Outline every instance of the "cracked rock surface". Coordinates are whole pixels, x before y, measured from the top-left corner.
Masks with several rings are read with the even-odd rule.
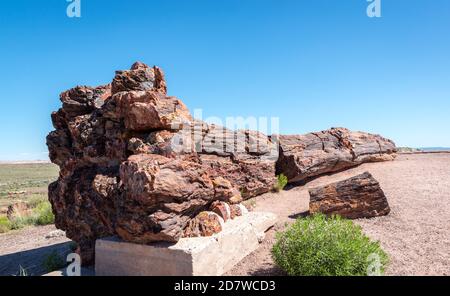
[[[95,241],[99,237],[117,235],[127,241],[145,244],[156,241],[176,242],[185,234],[191,236],[208,235],[221,230],[217,214],[204,214],[215,201],[225,202],[231,209],[244,199],[268,192],[275,184],[275,168],[278,146],[263,134],[251,131],[232,131],[192,119],[188,109],[181,100],[167,95],[167,88],[162,70],[137,62],[128,71],[117,71],[111,84],[98,87],[78,86],[61,94],[62,108],[51,115],[55,130],[48,135],[47,140],[51,161],[60,166],[60,175],[57,181],[49,185],[49,197],[55,216],[56,227],[65,231],[67,236],[78,243],[78,250],[85,265],[93,262]]]
[[[354,132],[344,128],[333,128],[328,130],[302,135],[283,135],[279,136],[280,149],[277,164],[277,174],[283,173],[291,183],[305,181],[325,174],[337,172],[346,169],[359,165],[363,163],[393,160],[396,156],[396,145],[390,140],[377,135],[361,132]]]
[[[329,215],[339,215],[345,218],[353,219],[364,218],[370,218],[389,214],[390,208],[386,197],[378,181],[368,172],[356,176],[345,180],[309,190],[310,196],[310,214],[323,213]]]

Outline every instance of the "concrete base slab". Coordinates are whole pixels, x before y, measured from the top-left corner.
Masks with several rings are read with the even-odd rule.
[[[97,276],[216,276],[224,274],[250,253],[256,250],[266,231],[276,223],[277,217],[273,213],[251,212],[226,222],[221,233],[210,237],[184,238],[175,244],[159,243],[148,245],[142,245],[124,242],[115,237],[96,240],[95,271]]]

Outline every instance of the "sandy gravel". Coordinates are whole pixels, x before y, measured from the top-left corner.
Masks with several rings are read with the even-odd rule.
[[[307,189],[337,181],[368,171],[379,181],[388,199],[392,211],[388,216],[369,219],[361,219],[355,221],[362,226],[365,233],[375,240],[379,240],[382,246],[389,255],[391,261],[385,274],[390,275],[450,275],[450,154],[422,154],[400,155],[394,162],[365,164],[359,167],[333,175],[319,178],[304,186],[296,187],[278,194],[267,194],[256,198],[255,211],[270,211],[279,215],[279,221],[272,231],[268,232],[265,240],[258,250],[248,256],[235,267],[227,275],[275,275],[282,274],[274,265],[270,254],[275,232],[283,229],[286,223],[292,223],[296,217],[304,214],[308,209],[309,196]]]

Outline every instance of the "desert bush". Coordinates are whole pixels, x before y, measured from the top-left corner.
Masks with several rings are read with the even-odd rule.
[[[30,208],[35,208],[41,204],[48,201],[48,199],[47,195],[43,194],[30,194],[27,199],[27,203]]]
[[[273,190],[276,192],[279,192],[283,190],[288,183],[288,178],[283,174],[281,174],[277,176],[277,182],[274,186]]]
[[[37,225],[44,225],[53,224],[55,219],[55,218],[52,211],[51,205],[48,201],[44,201],[37,205],[33,211],[33,214],[35,218],[34,224]]]
[[[55,271],[61,269],[66,265],[65,261],[62,256],[55,251],[52,252],[44,258],[42,265],[47,270],[45,271],[50,272]]]
[[[32,210],[31,214],[25,216],[17,217],[11,221],[11,230],[17,230],[27,226],[34,225],[48,225],[54,223],[54,216],[52,211],[51,204],[47,200],[43,200],[38,203],[37,202],[35,206]]]
[[[335,216],[330,217],[320,214],[299,219],[283,233],[278,233],[276,242],[272,250],[274,261],[280,267],[289,275],[318,276],[362,276],[367,275],[371,268],[379,266],[381,275],[388,261],[387,255],[381,248],[378,242],[374,242],[364,235],[360,226],[355,225],[352,221]]]
[[[0,233],[4,233],[10,231],[12,227],[11,223],[7,217],[5,216],[1,216],[0,219]]]
[[[35,222],[35,217],[32,215],[28,216],[23,216],[14,218],[11,222],[11,230],[18,230],[24,227],[29,225],[33,225]]]

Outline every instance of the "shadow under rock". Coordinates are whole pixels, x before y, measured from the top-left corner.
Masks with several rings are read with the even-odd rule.
[[[349,170],[355,168],[359,167],[361,165],[356,165],[347,168],[343,168],[339,170],[331,172],[321,174],[316,176],[310,177],[301,181],[292,182],[287,185],[286,186],[284,190],[288,190],[287,191],[291,190],[295,188],[304,186],[313,181],[322,177],[327,176],[332,176]]]
[[[258,269],[251,272],[250,273],[251,276],[285,276],[287,275],[283,270],[276,266],[272,266],[268,267],[263,267]]]
[[[292,214],[288,216],[289,218],[293,219],[304,218],[310,215],[310,211],[309,210],[304,212]]]
[[[56,252],[65,261],[67,254],[71,253],[71,242],[64,242],[66,243],[61,243],[33,249],[22,251],[15,253],[3,255],[0,256],[0,276],[13,276],[18,274],[20,267],[26,270],[27,274],[31,276],[39,276],[48,273],[43,264],[44,260],[50,255]]]

